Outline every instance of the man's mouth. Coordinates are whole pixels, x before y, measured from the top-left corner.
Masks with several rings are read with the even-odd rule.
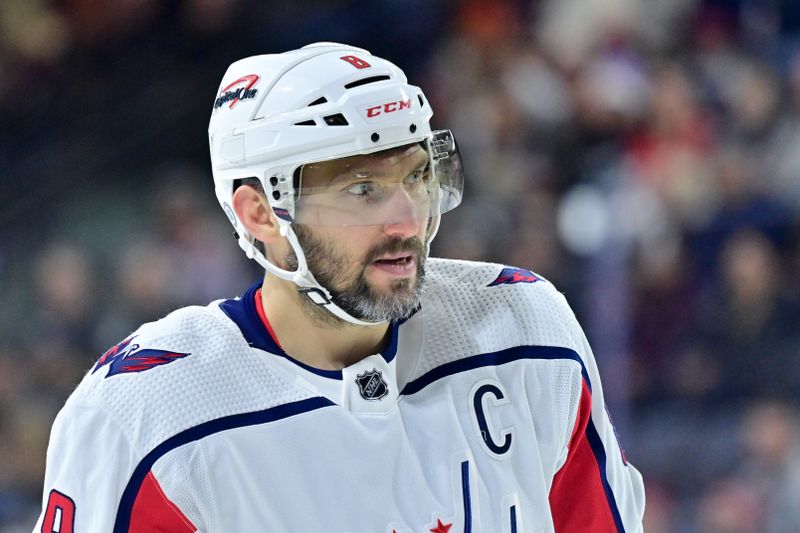
[[[408,276],[412,274],[416,271],[416,254],[407,252],[401,252],[393,254],[385,254],[372,262],[372,266],[380,270],[395,276]]]
[[[388,254],[380,257],[373,262],[381,264],[402,266],[407,264],[413,261],[415,257],[413,253],[403,252],[402,253],[392,254]]]

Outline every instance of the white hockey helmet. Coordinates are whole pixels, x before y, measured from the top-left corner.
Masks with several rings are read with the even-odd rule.
[[[270,273],[293,282],[313,301],[342,319],[358,325],[373,324],[352,316],[333,302],[329,290],[318,283],[307,267],[304,253],[291,226],[292,222],[343,225],[367,225],[380,223],[364,209],[345,212],[347,216],[315,216],[313,221],[305,219],[302,204],[309,198],[327,198],[323,189],[302,187],[303,167],[363,154],[370,154],[417,143],[427,151],[424,201],[415,206],[415,217],[428,219],[428,245],[437,232],[440,214],[456,207],[461,201],[463,178],[457,147],[449,130],[431,131],[429,123],[432,111],[421,90],[407,83],[406,76],[397,66],[362,49],[335,43],[316,43],[287,53],[248,57],[231,64],[222,80],[214,104],[209,126],[209,141],[216,196],[237,232],[239,246]],[[287,238],[297,258],[298,267],[294,272],[282,269],[265,257],[232,208],[232,197],[237,180],[258,178],[279,223],[281,234]],[[340,201],[337,206],[340,215],[342,205]]]

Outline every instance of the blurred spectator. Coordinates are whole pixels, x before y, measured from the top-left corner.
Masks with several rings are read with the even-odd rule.
[[[148,238],[129,243],[117,256],[114,268],[119,275],[113,282],[112,290],[115,297],[109,301],[106,311],[97,323],[95,345],[99,347],[96,352],[97,358],[106,349],[126,337],[141,324],[153,321],[163,316],[172,309],[176,298],[169,284],[173,274],[166,250]]]
[[[678,64],[667,64],[658,69],[652,76],[650,99],[650,114],[644,128],[630,138],[626,153],[633,179],[654,190],[669,211],[681,225],[691,228],[703,223],[710,207],[715,200],[710,164],[716,140],[709,114],[700,106],[696,89],[685,68]]]
[[[796,51],[792,59],[788,75],[788,95],[785,102],[782,102],[782,108],[768,144],[765,149],[764,160],[766,185],[768,192],[777,197],[785,199],[788,207],[794,211],[796,216],[800,211],[800,150],[796,150],[800,142],[800,51]]]
[[[86,357],[86,348],[92,346],[93,330],[97,316],[96,295],[100,292],[93,284],[94,274],[87,250],[78,245],[61,242],[54,242],[43,250],[37,260],[35,271],[35,312],[23,322],[24,339],[26,346],[37,365],[37,378],[43,380],[40,386],[46,386],[57,398],[71,391],[90,359]]]
[[[149,194],[148,203],[153,206],[156,214],[152,230],[158,239],[157,248],[165,253],[168,263],[165,275],[169,278],[165,286],[158,289],[164,294],[171,294],[173,301],[168,307],[179,307],[190,303],[198,304],[223,297],[239,294],[262,274],[238,252],[233,235],[225,217],[219,216],[217,203],[209,196],[210,178],[209,173],[182,166],[175,166],[171,168],[160,168],[156,172],[159,185]]]
[[[755,488],[744,484],[730,481],[713,484],[711,489],[701,502],[699,513],[699,526],[704,533],[751,533],[762,530],[759,526],[762,522],[760,502]]]
[[[104,45],[111,41],[120,41],[144,27],[159,14],[161,0],[115,0],[100,2],[90,0],[64,0],[64,9],[76,39],[85,46],[91,47]]]
[[[691,310],[695,308],[698,298],[693,274],[686,261],[686,250],[681,248],[669,253],[661,246],[662,253],[658,256],[641,254],[635,291],[633,335],[631,346],[635,355],[633,363],[633,384],[635,397],[640,400],[662,400],[669,397],[697,397],[707,393],[719,383],[719,369],[700,348],[686,345],[687,336],[693,331],[693,319]]]
[[[704,531],[715,533],[747,533],[757,531],[767,533],[791,533],[800,531],[800,508],[797,504],[800,499],[800,441],[798,433],[796,413],[785,404],[773,402],[761,402],[753,405],[744,417],[740,433],[743,455],[742,459],[728,479],[712,486],[704,497],[699,508],[699,521]]]
[[[800,357],[800,331],[797,327],[800,313],[797,302],[785,295],[779,256],[775,247],[763,234],[753,230],[742,230],[725,241],[719,263],[721,279],[716,293],[703,307],[704,315],[700,326],[703,344],[715,360],[715,365],[720,371],[719,381],[714,390],[725,400],[771,394],[795,398],[800,390],[800,372],[796,371],[794,362]]]
[[[740,468],[740,474],[743,483],[758,488],[764,509],[762,530],[768,533],[787,533],[800,531],[800,443],[796,411],[784,403],[774,402],[761,402],[751,407],[744,419],[741,431],[745,456]]]

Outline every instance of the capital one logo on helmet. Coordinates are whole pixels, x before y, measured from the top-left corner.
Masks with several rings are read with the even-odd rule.
[[[219,92],[222,93],[215,99],[214,108],[215,111],[230,101],[229,109],[232,109],[240,100],[251,99],[256,97],[258,90],[252,88],[258,81],[260,77],[255,74],[251,74],[242,77],[229,84]],[[243,84],[243,86],[235,87]]]

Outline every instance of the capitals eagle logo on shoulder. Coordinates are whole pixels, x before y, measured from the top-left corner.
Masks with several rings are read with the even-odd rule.
[[[540,281],[545,281],[545,279],[529,270],[519,268],[505,267],[495,280],[488,285],[488,287],[496,286],[506,284],[529,283],[534,283]]]
[[[138,344],[132,342],[137,336],[131,336],[108,350],[100,357],[92,371],[92,375],[103,367],[109,365],[109,370],[105,378],[120,374],[141,372],[164,365],[185,357],[191,354],[164,350],[143,348]]]

